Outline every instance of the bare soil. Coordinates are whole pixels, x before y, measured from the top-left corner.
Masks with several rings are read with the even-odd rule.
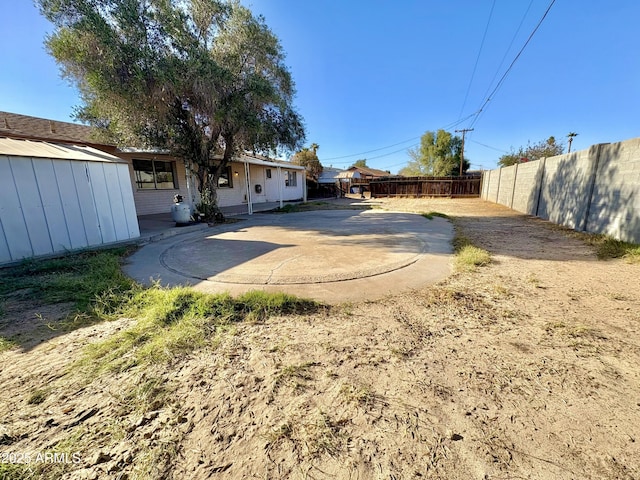
[[[375,302],[363,302],[329,307],[311,316],[271,318],[263,323],[240,324],[217,343],[166,366],[88,379],[68,368],[86,346],[133,322],[127,319],[92,326],[65,334],[44,336],[38,344],[0,352],[0,453],[78,450],[78,462],[38,466],[38,475],[63,478],[288,479],[640,479],[640,265],[618,260],[599,261],[590,246],[548,223],[478,200],[387,200],[373,202],[386,209],[445,213],[453,217],[458,231],[492,254],[492,264],[469,273],[455,273],[442,283]],[[13,304],[1,319],[0,336],[20,322],[59,315],[59,306],[22,309]]]

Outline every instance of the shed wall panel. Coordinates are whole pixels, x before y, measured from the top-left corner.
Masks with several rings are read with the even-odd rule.
[[[108,200],[110,208],[111,217],[115,234],[115,241],[129,238],[125,208],[122,196],[118,173],[114,165],[103,165],[103,172],[107,188]]]
[[[88,163],[87,165],[95,207],[100,227],[102,243],[106,243],[115,242],[117,239],[111,209],[107,184],[104,172],[101,164],[95,163]]]
[[[3,193],[3,198],[0,204],[0,216],[9,254],[0,260],[4,262],[14,261],[33,256],[33,252],[19,197],[14,179],[9,157],[0,157],[0,189]]]
[[[120,194],[124,204],[125,218],[127,229],[127,238],[134,238],[140,235],[138,222],[135,207],[135,202],[132,189],[130,185],[129,169],[128,165],[118,164],[116,167],[120,189]]]
[[[55,174],[63,210],[65,214],[68,232],[72,249],[84,248],[88,246],[87,236],[85,231],[85,227],[72,170],[71,161],[67,160],[59,160],[52,163]]]
[[[0,263],[7,262],[12,260],[11,254],[7,240],[4,231],[4,227],[3,225],[1,211],[0,213]]]
[[[10,159],[11,168],[14,175],[14,180],[20,201],[23,216],[27,229],[33,251],[33,255],[42,255],[51,253],[53,249],[45,216],[42,206],[42,202],[37,182],[32,163],[33,159],[22,159],[14,157]]]
[[[87,163],[83,162],[71,162],[71,165],[76,189],[88,245],[97,245],[103,243],[98,216],[93,196]]]
[[[50,159],[41,159],[33,162],[33,166],[42,202],[42,208],[44,212],[47,226],[54,251],[70,250],[72,247],[68,231],[68,227],[60,196],[59,185],[57,181],[53,165],[54,162]]]

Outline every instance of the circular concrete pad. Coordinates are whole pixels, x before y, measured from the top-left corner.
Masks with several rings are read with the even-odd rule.
[[[386,212],[375,210],[326,210],[284,214],[257,214],[233,224],[225,224],[192,234],[183,235],[145,246],[130,258],[131,263],[124,268],[126,272],[139,281],[146,282],[149,278],[160,279],[162,284],[191,284],[204,291],[237,293],[253,289],[283,291],[328,302],[374,298],[441,279],[449,273],[450,242],[453,232],[450,223],[440,217],[429,220],[417,214]]]

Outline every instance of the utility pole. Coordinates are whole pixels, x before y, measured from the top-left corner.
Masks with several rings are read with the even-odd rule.
[[[568,141],[568,152],[566,153],[570,153],[571,152],[571,148],[572,142],[574,137],[578,135],[578,134],[574,132],[570,132],[567,136],[569,140]]]
[[[474,130],[472,127],[471,129],[467,129],[455,130],[456,133],[462,132],[462,141],[461,152],[460,165],[459,176],[462,176],[463,172],[464,156],[464,148],[465,136],[466,132],[469,132]]]

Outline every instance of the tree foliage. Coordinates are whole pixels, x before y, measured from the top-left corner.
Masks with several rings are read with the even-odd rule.
[[[517,151],[512,148],[510,152],[500,157],[498,161],[498,165],[505,167],[525,162],[538,160],[543,158],[556,156],[562,154],[564,150],[563,144],[557,142],[554,136],[551,136],[547,139],[534,144],[528,143],[526,147],[520,147]]]
[[[277,38],[269,29],[262,17],[256,17],[236,1],[207,0],[36,0],[42,12],[56,27],[46,41],[47,48],[61,66],[63,75],[78,86],[84,104],[75,112],[78,118],[100,127],[115,144],[166,149],[193,166],[198,178],[202,202],[216,209],[216,181],[234,155],[242,151],[271,152],[279,148],[294,150],[304,139],[303,121],[293,107],[294,85],[284,61],[284,54]]]
[[[368,168],[367,161],[366,159],[360,159],[356,161],[355,161],[353,165],[350,167],[359,167]]]
[[[319,147],[316,143],[313,143],[310,148],[304,148],[297,152],[292,158],[292,162],[298,165],[306,167],[308,173],[316,180],[322,172],[323,167],[318,158],[317,153],[316,153]]]
[[[406,168],[410,172],[418,175],[441,176],[455,176],[459,175],[460,169],[460,160],[462,153],[462,139],[442,129],[436,132],[428,131],[421,137],[420,147],[408,150],[408,153],[411,159]],[[463,163],[463,173],[467,171],[470,166],[469,162],[465,159]]]

